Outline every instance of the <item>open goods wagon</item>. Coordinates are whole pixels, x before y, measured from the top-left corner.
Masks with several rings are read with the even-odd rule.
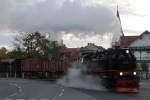
[[[21,63],[21,71],[23,76],[34,77],[49,78],[47,77],[56,78],[60,77],[66,73],[68,68],[71,65],[69,64],[71,63],[67,62],[61,60],[57,61],[45,59],[24,59],[26,60],[22,60]]]

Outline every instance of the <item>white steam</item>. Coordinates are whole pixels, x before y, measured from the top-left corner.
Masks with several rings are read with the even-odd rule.
[[[97,90],[106,91],[106,90],[101,84],[101,79],[97,77],[91,76],[93,75],[88,75],[85,73],[84,72],[86,71],[86,67],[82,64],[78,62],[74,63],[73,65],[68,71],[67,75],[66,75],[62,78],[57,81],[57,83],[67,87],[80,88],[88,89],[93,90]]]

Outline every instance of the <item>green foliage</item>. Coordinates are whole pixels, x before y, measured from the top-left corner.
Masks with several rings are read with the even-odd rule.
[[[15,50],[13,50],[9,52],[7,53],[9,54],[7,54],[9,58],[24,59],[28,57],[27,56],[26,52],[23,52],[19,49]]]
[[[57,41],[51,41],[45,36],[38,32],[34,32],[32,33],[20,34],[19,38],[14,39],[16,40],[16,45],[15,43],[16,49],[11,52],[9,52],[9,57],[20,58],[50,58],[55,60],[59,60],[60,56],[59,49],[60,47]],[[18,49],[19,48],[21,49]]]
[[[27,51],[28,57],[33,57],[31,58],[46,56],[47,54],[48,48],[49,40],[45,38],[46,37],[42,35],[38,32],[33,32],[35,33],[30,33],[26,35],[23,39],[23,45],[25,49],[26,53]]]
[[[0,59],[4,59],[7,58],[7,54],[8,50],[4,47],[0,48]]]
[[[142,71],[149,71],[149,69],[148,66],[149,68],[148,64],[144,63],[141,63]]]
[[[60,58],[60,51],[59,53],[60,46],[59,46],[57,41],[51,41],[49,47],[49,58],[50,58],[54,60],[59,60]]]
[[[137,63],[137,69],[138,71],[142,71],[143,70],[141,64],[139,63]]]

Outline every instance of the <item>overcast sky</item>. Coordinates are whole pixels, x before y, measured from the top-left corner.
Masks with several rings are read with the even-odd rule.
[[[95,43],[95,44],[104,46],[105,47],[109,47],[112,38],[114,33],[119,37],[120,32],[120,28],[118,20],[116,16],[117,6],[118,5],[120,15],[121,19],[122,25],[125,35],[137,35],[141,34],[144,30],[149,30],[150,26],[149,20],[150,16],[149,4],[148,0],[0,0],[0,46],[4,46],[12,48],[12,44],[13,38],[11,38],[17,34],[15,33],[26,32],[33,32],[38,31],[51,33],[50,36],[58,40],[63,39],[65,44],[69,47],[80,47],[85,45],[89,42]]]

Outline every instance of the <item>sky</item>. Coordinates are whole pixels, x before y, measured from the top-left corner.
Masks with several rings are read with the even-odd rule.
[[[125,35],[139,35],[146,30],[149,30],[150,26],[150,10],[149,12],[150,7],[149,5],[150,1],[146,0],[0,0],[0,47],[4,46],[8,48],[13,48],[13,38],[17,35],[22,32],[33,32],[37,31],[42,32],[48,32],[52,40],[59,40],[63,39],[64,43],[69,47],[79,47],[87,45],[87,43],[91,42],[105,47],[106,48],[110,47],[111,41],[117,41],[120,35],[120,26],[118,18],[116,17],[117,7],[118,6],[122,27]]]

